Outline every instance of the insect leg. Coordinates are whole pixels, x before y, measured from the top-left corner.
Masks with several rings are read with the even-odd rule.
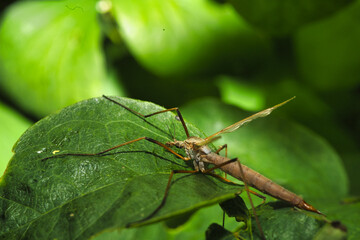
[[[266,240],[264,233],[261,226],[257,215],[255,209],[250,193],[250,190],[247,184],[246,176],[245,175],[243,170],[242,165],[239,161],[236,162],[238,163],[241,173],[242,177],[245,187],[249,200],[249,201],[251,205],[256,222],[259,229],[260,234],[262,239],[265,240]]]
[[[225,157],[227,157],[227,144],[223,144],[225,145],[220,146],[215,153],[217,154],[222,150],[225,148]]]
[[[151,218],[165,205],[168,195],[169,190],[171,186],[171,182],[174,174],[179,173],[195,173],[200,172],[197,170],[172,170],[170,175],[168,181],[164,194],[163,198],[161,202],[157,208],[150,214],[146,217],[140,220],[135,222],[129,223],[125,226],[128,228],[131,227],[147,220]]]
[[[118,102],[104,95],[103,96],[104,98],[118,105],[139,116],[143,118],[147,118],[158,114],[163,113],[170,111],[176,111],[178,117],[181,122],[187,137],[190,137],[187,127],[178,107],[171,108],[145,115],[142,114]]]
[[[261,236],[262,239],[266,239],[265,237],[256,213],[254,205],[251,198],[250,193],[251,193],[261,198],[265,201],[266,198],[263,196],[249,189],[246,179],[246,178],[243,172],[242,166],[238,160],[238,158],[234,158],[226,161],[212,168],[208,169],[202,173],[208,174],[223,180],[227,182],[233,182],[229,180],[218,175],[211,173],[212,170],[223,167],[225,165],[229,164],[233,162],[237,162],[239,165],[243,181],[245,186],[245,189],[247,193],[253,212],[256,222],[260,232]],[[219,148],[224,148],[223,146]]]
[[[162,143],[154,139],[146,137],[141,137],[136,139],[120,144],[115,146],[97,153],[67,153],[55,155],[41,159],[41,161],[43,161],[54,158],[69,156],[97,156],[102,155],[108,152],[121,147],[132,143],[137,142],[141,140],[146,140],[150,142],[154,143],[164,148],[173,154],[185,161],[190,160],[190,158],[186,157],[184,157],[181,155],[177,153],[169,147]]]
[[[225,145],[220,146],[215,153],[217,154],[225,148],[225,157],[227,157],[228,149],[228,148],[227,144],[223,144]],[[227,178],[227,173],[225,173],[225,178]]]

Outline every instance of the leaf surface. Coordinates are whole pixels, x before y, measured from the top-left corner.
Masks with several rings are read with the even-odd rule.
[[[193,169],[187,164],[159,146],[144,140],[124,146],[103,156],[65,156],[41,160],[46,157],[64,153],[94,153],[143,136],[150,137],[164,143],[171,140],[174,132],[177,139],[185,139],[181,123],[175,120],[174,114],[168,113],[157,115],[145,120],[123,108],[103,98],[94,98],[73,105],[43,119],[30,128],[19,140],[14,149],[15,153],[0,183],[0,208],[1,222],[0,237],[8,239],[86,239],[108,229],[122,229],[128,224],[145,218],[157,208],[162,200],[170,172],[175,169]],[[243,190],[238,186],[224,183],[215,178],[201,174],[175,174],[166,203],[155,216],[142,224],[159,221],[234,197],[234,193]],[[164,109],[154,104],[123,98],[113,98],[144,115]],[[189,129],[192,135],[202,136],[201,132],[189,124]]]

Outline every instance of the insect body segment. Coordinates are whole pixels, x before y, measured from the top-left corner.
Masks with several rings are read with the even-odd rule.
[[[317,213],[323,215],[322,213],[309,204],[304,201],[301,197],[279,185],[275,183],[269,179],[259,173],[248,167],[238,162],[234,162],[226,165],[220,168],[220,169],[238,179],[242,181],[246,179],[246,183],[250,186],[255,188],[266,194],[270,195],[278,199],[280,199],[293,205],[301,209]],[[229,159],[218,155],[213,153],[211,153],[206,156],[208,162],[216,165],[220,164],[224,161],[230,160]],[[240,169],[240,164],[241,164],[242,172]]]
[[[257,189],[264,193],[287,202],[301,209],[314,212],[322,215],[322,213],[306,202],[299,196],[272,181],[259,173],[237,161],[230,163],[219,168],[226,173],[244,182],[245,180],[248,185]],[[206,172],[204,163],[210,163],[217,166],[230,160],[229,158],[221,156],[211,151],[207,145],[198,146],[197,144],[203,142],[204,139],[197,137],[191,137],[183,141],[176,141],[167,143],[166,146],[175,146],[179,148],[184,148],[188,158],[193,159],[195,170],[199,170],[202,172]]]
[[[205,167],[204,162],[208,162],[204,158],[207,154],[211,153],[211,149],[206,145],[199,146],[198,144],[204,141],[205,140],[201,138],[192,136],[194,137],[190,137],[184,141],[176,141],[166,143],[167,146],[175,146],[179,148],[183,148],[184,149],[186,153],[188,158],[192,159],[195,170],[199,171],[204,172],[206,171]]]

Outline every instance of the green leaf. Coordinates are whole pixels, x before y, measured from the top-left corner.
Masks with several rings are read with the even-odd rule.
[[[280,207],[281,208],[276,207],[276,204],[271,205],[267,204],[256,209],[259,217],[259,221],[264,232],[266,239],[275,239],[280,240],[295,239],[293,240],[302,239],[312,239],[317,233],[324,224],[325,222],[318,219],[311,213],[307,214],[288,207],[284,208]],[[254,218],[252,220],[253,238],[254,240],[261,239],[259,231]],[[240,235],[248,238],[246,239],[250,239],[249,232],[247,231],[240,231]]]
[[[340,1],[332,0],[333,1],[325,0],[314,1],[310,0],[304,1],[279,1],[281,0],[273,1],[269,1],[257,0],[253,1],[239,0],[228,0],[243,17],[251,24],[271,34],[278,35],[284,35],[292,33],[304,24],[326,17],[332,14],[353,1],[351,0]]]
[[[246,222],[249,216],[249,212],[243,199],[238,196],[235,197],[235,198],[227,200],[221,203],[220,204],[220,205],[224,212],[226,212],[227,216],[232,217],[233,217],[239,222],[241,221]]]
[[[114,7],[123,38],[132,53],[139,62],[152,72],[161,75],[169,75],[208,71],[210,66],[219,66],[219,59],[227,60],[233,57],[241,61],[240,65],[253,61],[261,61],[269,51],[266,40],[262,38],[243,21],[229,5],[221,5],[205,0],[183,0],[177,1],[169,0],[143,1],[114,1]]]
[[[21,135],[31,124],[31,122],[20,115],[0,102],[0,117],[1,121],[0,128],[1,135],[0,136],[0,177],[5,169],[9,160],[13,154],[11,150],[13,145],[16,141]]]
[[[330,91],[339,92],[339,90],[348,90],[359,85],[359,71],[358,64],[360,60],[360,49],[358,46],[360,39],[360,30],[358,27],[360,23],[359,15],[360,11],[360,2],[356,0],[353,4],[331,17],[320,22],[309,25],[301,29],[296,36],[295,41],[295,49],[300,71],[303,77],[311,86],[324,91]]]
[[[112,94],[120,94],[120,89],[116,82],[107,75],[101,49],[101,36],[95,9],[95,1],[69,1],[35,1],[17,2],[6,10],[0,29],[0,83],[3,89],[12,97],[14,101],[27,111],[38,116],[44,116],[56,110],[80,100],[105,93]]]
[[[145,120],[120,106],[102,98],[94,98],[73,105],[43,119],[30,128],[18,141],[14,149],[15,154],[0,182],[0,234],[0,238],[13,239],[54,239],[86,239],[105,230],[124,228],[127,224],[144,219],[160,205],[171,170],[178,169],[193,169],[183,161],[161,147],[145,140],[124,146],[102,156],[59,156],[42,161],[46,157],[67,153],[96,153],[125,142],[145,136],[150,137],[164,143],[172,140],[172,132],[179,139],[185,139],[185,134],[180,123],[176,121],[173,113],[160,114]],[[239,186],[223,183],[219,179],[201,174],[175,174],[166,203],[154,217],[141,224],[146,224],[170,218],[234,197],[234,193],[243,189]],[[134,110],[146,114],[164,109],[154,104],[123,98],[113,98]],[[195,127],[188,125],[191,135],[204,136]]]
[[[328,216],[332,219],[340,222],[347,227],[348,233],[348,239],[351,240],[355,240],[360,238],[360,228],[358,223],[360,222],[360,203],[358,198],[357,202],[345,204],[337,204],[332,206],[327,209]]]
[[[170,239],[170,235],[167,231],[166,227],[161,223],[156,223],[158,224],[155,224],[144,226],[138,228],[124,229],[123,231],[117,230],[109,232],[105,232],[94,238],[92,239],[95,240],[108,240],[119,239],[134,240],[143,239],[145,235],[147,240],[151,240],[166,239]]]
[[[210,225],[207,231],[206,232],[206,240],[233,240],[237,239],[233,234],[225,229],[221,226],[217,224],[213,223],[215,224]]]
[[[321,211],[321,207],[333,202],[336,202],[345,197],[348,191],[348,182],[346,173],[339,157],[324,139],[302,126],[278,116],[283,108],[291,108],[292,102],[277,110],[265,119],[259,119],[240,129],[233,133],[225,134],[216,144],[228,144],[228,157],[238,157],[241,162],[269,178],[299,195],[303,196],[305,200],[316,207]],[[250,115],[250,113],[245,113],[235,108],[224,104],[214,99],[203,99],[192,103],[182,108],[181,107],[184,117],[204,130],[208,136]]]
[[[211,224],[215,222],[221,225],[222,221],[222,217],[223,213],[221,209],[218,205],[215,205],[203,208],[194,213],[186,223],[179,227],[175,229],[170,229],[166,227],[166,225],[160,222],[155,224],[143,226],[137,228],[125,229],[121,231],[104,232],[95,238],[94,240],[121,239],[132,239],[136,240],[141,238],[143,236],[148,236],[147,239],[155,239],[180,240],[184,239],[189,240],[196,240],[205,238],[206,231]],[[234,221],[230,218],[226,218],[225,225],[227,229],[234,230],[238,228],[239,224],[238,222]]]

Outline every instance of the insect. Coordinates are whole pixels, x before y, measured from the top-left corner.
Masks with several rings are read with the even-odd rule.
[[[223,134],[232,132],[252,121],[258,118],[268,116],[274,110],[291,101],[294,97],[272,107],[266,109],[250,116],[227,127],[205,138],[201,138],[196,136],[190,136],[188,129],[181,113],[178,108],[171,108],[145,115],[141,114],[114,100],[106,96],[102,96],[106,99],[114,103],[143,118],[147,118],[152,116],[170,111],[176,111],[177,118],[181,123],[187,137],[184,141],[173,140],[172,142],[163,143],[151,138],[145,136],[137,138],[96,153],[67,153],[55,155],[42,159],[42,161],[52,158],[67,156],[100,156],[120,147],[140,141],[145,140],[158,145],[185,161],[193,161],[194,170],[172,170],[165,190],[163,199],[160,205],[148,216],[140,221],[149,219],[156,214],[159,209],[164,205],[167,197],[173,175],[177,173],[191,173],[200,172],[220,178],[225,181],[230,181],[213,173],[213,169],[220,169],[226,173],[244,182],[248,194],[252,193],[263,198],[264,197],[248,189],[247,185],[255,188],[264,193],[286,202],[298,208],[319,214],[323,214],[311,205],[305,202],[301,197],[277,184],[264,176],[239,162],[237,158],[230,159],[219,155],[219,153],[222,149],[227,148],[227,144],[222,146],[214,152],[209,148],[208,144],[218,139]],[[173,150],[172,147],[180,148],[185,150],[186,155],[185,157]],[[216,166],[206,170],[206,163],[214,164]]]

